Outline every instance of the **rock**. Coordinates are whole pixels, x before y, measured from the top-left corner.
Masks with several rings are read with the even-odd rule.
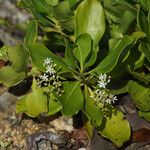
[[[13,95],[7,92],[3,93],[0,97],[0,111],[4,111],[9,109],[11,105],[15,104],[15,103],[17,100],[17,98]]]
[[[133,131],[143,128],[149,128],[150,130],[150,123],[145,120],[146,119],[141,118],[138,116],[138,112],[136,107],[132,102],[132,100],[130,96],[128,95],[124,96],[120,101],[119,106],[118,106],[123,113],[124,113],[126,118],[129,122]]]
[[[96,130],[95,129],[93,137],[91,141],[91,146],[90,150],[117,150],[117,149],[110,141],[106,140],[100,135],[98,134]]]
[[[3,44],[10,45],[15,45],[19,42],[17,41],[23,41],[24,31],[21,29],[23,29],[22,25],[26,23],[29,19],[31,16],[23,9],[17,8],[16,6],[17,0],[0,0],[0,18],[1,22],[0,31],[0,41],[4,42],[3,43]]]

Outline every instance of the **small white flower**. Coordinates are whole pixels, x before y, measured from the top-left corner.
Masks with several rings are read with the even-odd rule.
[[[98,81],[98,84],[99,88],[104,88],[105,89],[107,85],[107,83],[102,81]]]
[[[40,75],[40,78],[44,81],[48,81],[48,75],[44,74],[45,75]]]
[[[104,80],[102,81],[106,80],[107,76],[106,74],[100,74],[98,78],[100,79],[98,80]]]
[[[115,95],[112,99],[112,103],[115,103],[116,100],[118,100],[116,96]]]
[[[90,97],[92,98],[93,98],[93,99],[96,103],[100,103],[104,105],[106,102],[108,104],[115,103],[115,102],[117,99],[117,97],[110,93],[108,92],[110,91],[106,91],[101,89],[97,89],[94,93],[94,95]]]
[[[48,65],[46,68],[46,72],[50,74],[51,75],[55,74],[56,72],[53,66],[54,65]]]
[[[54,62],[50,59],[52,58],[46,58],[44,61],[44,66],[50,65],[50,64]]]
[[[108,97],[108,99],[106,99],[106,103],[111,104],[111,103],[115,103],[115,102],[117,99],[117,97],[110,93]]]
[[[54,80],[53,85],[56,85],[58,83],[55,81]]]
[[[109,98],[104,101],[108,104],[111,104],[111,99]]]
[[[98,78],[100,80],[97,81],[98,83],[99,88],[104,88],[105,89],[107,85],[110,81],[109,76],[108,78],[106,74],[100,74]]]

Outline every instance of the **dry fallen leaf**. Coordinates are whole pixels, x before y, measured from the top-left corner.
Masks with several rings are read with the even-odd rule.
[[[150,141],[150,129],[146,128],[141,128],[141,129],[134,131],[133,130],[132,141],[137,142],[143,142]]]
[[[86,132],[85,128],[79,128],[81,129],[76,129],[71,132],[71,138],[75,140],[88,140],[87,130]]]

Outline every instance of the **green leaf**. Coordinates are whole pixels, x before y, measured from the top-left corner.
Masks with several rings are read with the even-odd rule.
[[[149,83],[150,85],[150,74],[146,74],[146,76],[144,73],[132,72],[130,73],[137,79],[142,82],[143,82],[148,85]]]
[[[143,11],[141,11],[141,7],[140,6],[136,7],[138,8],[137,13],[137,26],[139,29],[140,30],[146,33],[147,35],[148,31],[148,23],[147,25],[148,21],[147,23],[147,18]]]
[[[150,1],[148,0],[139,0],[141,4],[147,11],[150,10]]]
[[[7,49],[10,47],[6,45],[4,45],[4,46],[0,48],[0,59],[6,61],[9,59],[7,53]]]
[[[84,99],[80,86],[80,82],[77,81],[71,82],[66,81],[66,82],[61,83],[63,84],[63,88],[64,92],[62,96],[61,97],[57,97],[60,102],[62,103],[62,108],[63,106],[62,112],[64,115],[71,116],[78,113],[78,111],[82,109],[83,107],[83,103]]]
[[[78,48],[75,49],[74,54],[78,61],[80,62],[81,70],[83,70],[86,58],[87,58],[92,48],[92,41],[90,35],[86,33],[79,35],[76,40],[76,45],[77,43]]]
[[[90,67],[91,66],[95,64],[93,63],[95,63],[97,58],[97,54],[99,50],[99,46],[95,46],[97,47],[93,48],[91,53],[92,53],[88,61],[86,62],[85,67],[86,68]]]
[[[129,81],[128,90],[128,91],[131,95],[133,101],[138,108],[142,111],[150,111],[150,88],[145,87],[141,85],[136,82],[131,81],[130,83]]]
[[[56,6],[55,6],[53,10],[54,16],[58,21],[60,26],[61,26],[61,29],[64,30],[64,29],[71,30],[71,31],[74,30],[75,23],[73,14],[70,9],[69,4],[67,1],[63,1],[61,2]]]
[[[54,6],[54,11],[53,9],[55,17],[59,20],[60,20],[60,21],[65,19],[71,16],[72,14],[70,9],[69,4],[67,1],[64,1],[60,2],[55,8]]]
[[[90,35],[94,42],[94,45],[97,45],[99,41],[103,35],[105,31],[105,16],[103,8],[101,4],[98,0],[83,0],[85,1],[81,2],[77,9],[75,16],[76,25],[75,30],[75,34],[77,38],[80,34],[86,33],[90,34]]]
[[[57,99],[51,92],[48,104],[48,111],[47,115],[50,116],[48,115],[53,115],[60,111],[62,108],[61,103],[60,105],[60,101],[59,103]]]
[[[93,138],[94,128],[90,121],[88,121],[84,123],[84,126],[87,132],[89,138],[92,139]]]
[[[80,0],[67,0],[71,9],[73,7],[78,3],[79,3]]]
[[[142,39],[146,37],[146,34],[145,33],[140,31],[135,31],[137,32],[133,32],[131,35],[132,40],[133,38],[133,45],[135,45],[139,39]]]
[[[20,99],[19,100],[18,102],[17,100],[16,109],[16,113],[26,113],[27,112],[26,101],[26,96],[25,96]]]
[[[50,11],[52,7],[49,5],[47,5],[49,4],[45,2],[47,1],[41,0],[36,1],[38,0],[32,0],[33,5],[36,10],[41,13],[49,14],[49,10]]]
[[[118,38],[113,38],[109,39],[109,51],[111,51],[116,44],[117,44],[120,39]]]
[[[130,139],[131,131],[129,123],[124,117],[123,113],[119,111],[117,111],[115,115],[114,112],[111,117],[110,119],[110,117],[106,117],[105,124],[99,132],[101,135],[111,140],[117,147],[121,147],[122,146],[124,142],[128,141]]]
[[[52,6],[56,6],[59,2],[59,0],[45,0],[48,4]]]
[[[133,46],[130,50],[130,53],[127,59],[125,60],[124,65],[125,67],[122,69],[126,68],[128,71],[128,73],[131,69],[132,71],[137,69],[143,66],[145,58],[145,55],[136,48],[134,47]],[[132,37],[133,41],[133,45],[136,44],[136,40],[139,38],[138,34],[135,33],[135,35],[134,33],[130,36]],[[134,35],[135,37],[131,36]],[[122,64],[121,65],[122,67]]]
[[[43,45],[39,43],[34,43],[36,44],[31,44],[27,46],[27,47],[29,51],[31,56],[32,62],[34,65],[35,66],[40,70],[43,71],[45,71],[45,68],[43,64],[45,59],[47,58],[51,58],[57,66],[58,69],[62,69],[59,71],[62,73],[67,72],[71,72],[71,70],[62,60],[62,59],[54,54],[48,49]]]
[[[32,92],[27,95],[26,96],[26,106],[27,110],[26,114],[32,117],[36,117],[41,114],[43,113],[47,113],[48,112],[47,101],[47,96],[42,89],[43,88],[39,88],[36,84],[36,82],[37,81],[33,80],[32,88]]]
[[[31,44],[35,42],[37,38],[37,33],[38,35],[37,31],[38,33],[37,29],[38,31],[37,21],[35,20],[31,20],[33,21],[30,21],[27,27],[25,39],[25,44]]]
[[[108,55],[108,56],[105,57],[96,68],[91,71],[92,72],[99,74],[103,73],[107,73],[109,72],[116,66],[120,56],[123,53],[121,52],[125,52],[127,53],[129,49],[129,47],[131,44],[133,40],[128,36],[126,36],[124,37],[118,41],[118,42],[113,48]]]
[[[101,110],[95,105],[93,100],[94,99],[90,98],[90,96],[89,92],[86,86],[84,94],[85,96],[85,106],[83,110],[91,123],[94,127],[97,127],[101,125],[103,118],[103,114]]]
[[[65,39],[66,47],[65,52],[65,56],[64,61],[67,65],[72,67],[75,68],[77,67],[75,60],[75,57],[73,55],[73,47],[71,47],[71,45],[67,39]]]
[[[139,50],[143,53],[144,53],[147,58],[149,61],[150,63],[150,43],[148,42],[141,42],[139,46]]]
[[[134,13],[131,11],[127,10],[127,12],[126,10],[123,16],[119,27],[118,28],[119,32],[124,33],[126,33],[129,27],[136,17]]]
[[[25,48],[21,45],[16,45],[18,46],[11,47],[7,47],[7,54],[9,58],[12,63],[12,66],[15,71],[19,72],[26,71],[27,69],[28,57],[28,53]]]
[[[125,0],[105,0],[103,1],[104,5],[103,3],[105,9],[105,13],[108,19],[113,21],[113,22],[121,24],[120,23],[122,18],[125,12],[126,11],[128,11],[126,10],[133,12],[133,13],[135,12],[136,14],[136,7]]]
[[[145,118],[146,120],[150,122],[150,111],[148,112],[139,111],[139,116]]]
[[[30,0],[22,0],[17,4],[21,7],[23,7],[30,10],[35,17],[42,25],[46,26],[46,27],[51,25],[52,22],[44,16],[44,13],[48,13],[52,11],[52,8],[47,3],[43,4],[42,3],[40,7],[40,2],[41,4],[43,0],[37,1],[34,0],[34,4],[33,5],[33,0],[32,1]]]
[[[17,84],[23,80],[26,76],[27,75],[23,72],[19,72],[19,73],[14,70],[13,68],[8,66],[9,67],[3,67],[0,71],[0,83],[2,83],[6,86],[8,87],[13,86]]]
[[[119,95],[125,93],[127,93],[128,89],[128,84],[125,82],[123,82],[117,79],[118,81],[113,83],[112,86],[113,87],[114,86],[118,86],[114,89],[113,88],[110,90],[110,94],[111,93],[115,95]],[[114,85],[114,84],[115,84],[116,85]]]

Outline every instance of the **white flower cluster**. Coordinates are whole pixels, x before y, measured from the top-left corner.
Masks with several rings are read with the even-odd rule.
[[[107,85],[110,81],[110,77],[106,77],[108,76],[105,74],[100,74],[98,78],[99,80],[98,79],[98,84],[99,88],[104,88],[105,89]]]
[[[115,103],[115,102],[117,99],[117,97],[110,93],[105,91],[106,90],[102,90],[98,89],[94,92],[94,97],[93,97],[96,102],[99,103],[105,104],[106,102],[108,104]]]
[[[47,58],[45,59],[43,64],[46,70],[44,74],[40,75],[38,79],[37,78],[38,82],[38,86],[40,87],[43,86],[47,86],[49,87],[51,92],[55,90],[56,90],[57,93],[60,97],[63,91],[62,90],[62,85],[60,81],[59,82],[59,78],[55,69],[56,63],[55,65],[51,58]]]
[[[98,89],[95,91],[93,96],[91,96],[97,104],[101,103],[103,107],[105,103],[106,104],[110,104],[115,103],[115,102],[117,99],[117,97],[110,93],[108,89],[106,89],[107,84],[110,82],[110,77],[106,77],[108,76],[106,74],[102,74],[97,78],[99,79],[98,82]]]

